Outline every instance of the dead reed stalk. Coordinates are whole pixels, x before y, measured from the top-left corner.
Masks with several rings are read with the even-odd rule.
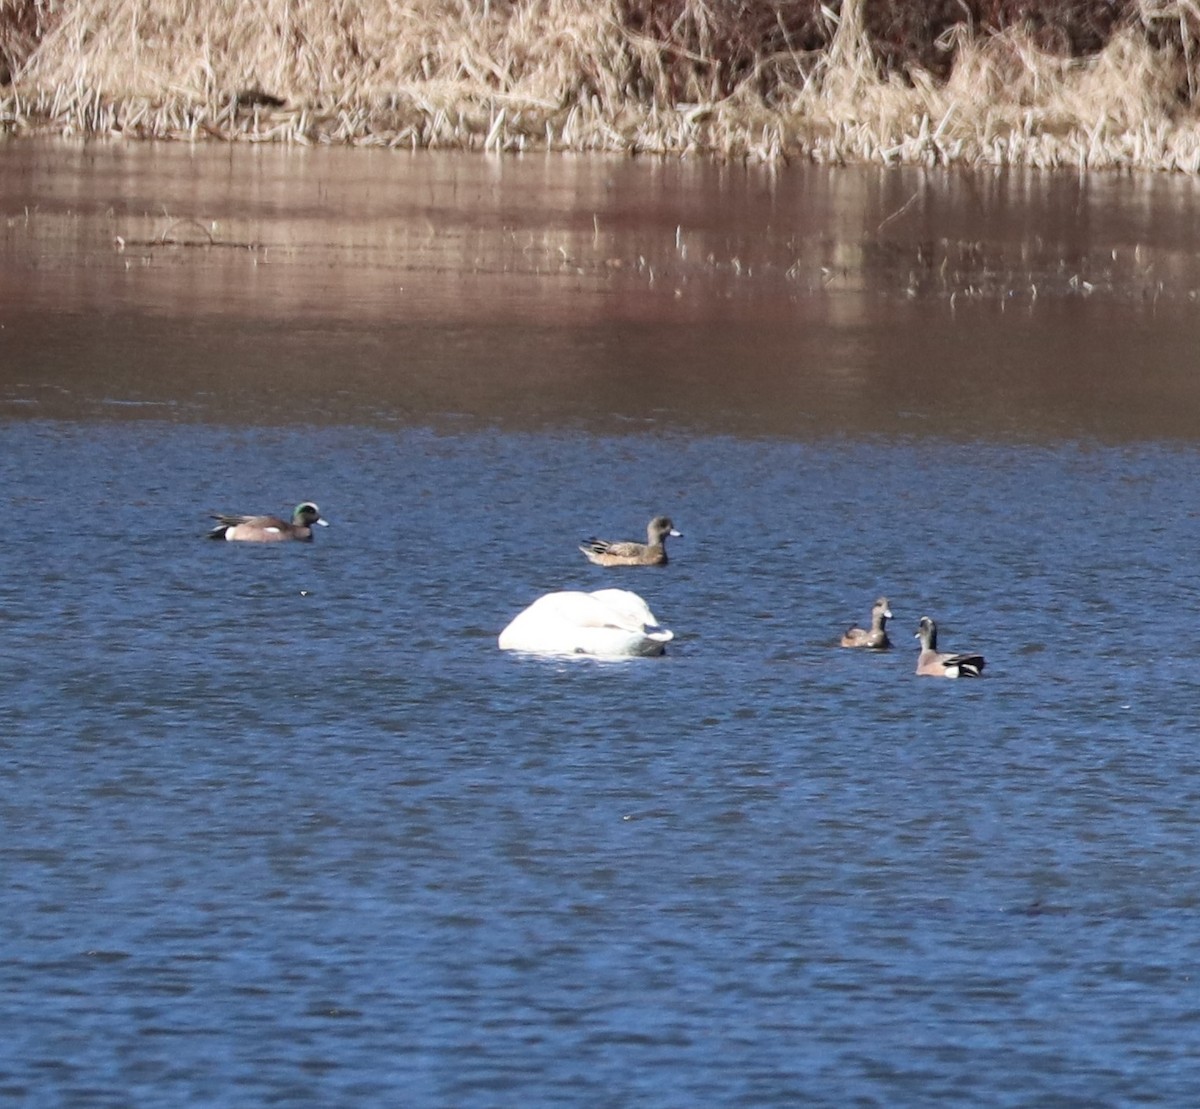
[[[1197,111],[1200,0],[960,0],[923,4],[918,0],[746,0],[731,6],[701,0],[312,0],[75,0],[0,0],[0,127],[5,132],[485,149],[491,151],[550,149],[709,154],[732,159],[1147,168],[1195,171],[1200,167],[1200,115]]]

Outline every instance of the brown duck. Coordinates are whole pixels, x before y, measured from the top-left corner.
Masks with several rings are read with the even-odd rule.
[[[887,649],[892,645],[885,629],[887,620],[892,617],[887,598],[882,596],[875,601],[871,613],[871,622],[869,630],[856,626],[850,627],[843,635],[840,642],[841,647],[880,649]]]
[[[579,548],[591,562],[603,566],[646,566],[665,565],[669,561],[664,543],[667,536],[681,537],[681,533],[675,529],[671,519],[664,516],[657,516],[650,521],[647,530],[647,544],[627,540],[614,542],[593,537],[583,540]]]

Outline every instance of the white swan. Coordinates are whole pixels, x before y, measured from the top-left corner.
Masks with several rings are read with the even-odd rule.
[[[645,601],[634,592],[618,589],[605,589],[594,592],[563,591],[544,595],[515,617],[501,633],[498,642],[500,649],[552,654],[580,654],[605,657],[661,656],[667,643],[675,637],[671,631],[661,627]]]

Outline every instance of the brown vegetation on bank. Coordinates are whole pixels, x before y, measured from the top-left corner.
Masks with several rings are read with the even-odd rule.
[[[673,0],[209,0],[0,0],[0,129],[14,134],[38,133],[532,150],[538,148],[667,153],[705,152],[732,158],[963,164],[1200,169],[1200,0]]]

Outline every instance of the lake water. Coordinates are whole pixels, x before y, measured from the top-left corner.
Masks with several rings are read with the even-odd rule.
[[[999,176],[318,150],[6,144],[0,147],[0,476],[7,516],[0,577],[0,884],[5,926],[0,1098],[26,1106],[288,1105],[603,1106],[1191,1105],[1200,1082],[1200,677],[1192,657],[1200,576],[1199,186],[1186,178]],[[638,590],[677,637],[665,658],[612,663],[524,658],[496,650],[501,627],[541,592],[619,584]],[[310,497],[333,523],[310,546],[207,543],[210,511],[283,511]],[[682,530],[665,569],[602,571],[575,550],[580,536],[636,537],[662,511]],[[914,629],[923,614],[938,619],[943,648],[983,651],[988,678],[974,683],[916,679]],[[832,646],[881,592],[891,598],[895,651],[869,655]]]

